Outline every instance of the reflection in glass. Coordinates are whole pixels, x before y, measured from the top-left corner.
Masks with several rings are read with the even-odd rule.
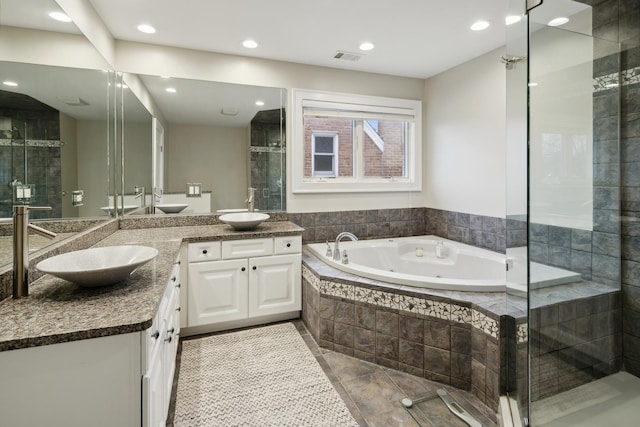
[[[31,218],[51,218],[100,216],[105,214],[98,208],[106,203],[107,191],[107,167],[104,160],[106,150],[107,120],[107,88],[109,74],[102,71],[6,62],[0,62],[0,72],[19,81],[17,87],[6,87],[0,91],[0,162],[2,166],[0,192],[0,217],[11,217],[17,186],[29,185],[31,198],[24,201],[33,205],[52,206],[52,211],[34,211]],[[70,193],[76,190],[84,190],[83,205],[73,205]]]

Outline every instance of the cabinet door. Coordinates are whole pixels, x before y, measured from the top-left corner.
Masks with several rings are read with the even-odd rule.
[[[170,299],[170,304],[168,308],[162,345],[164,353],[164,360],[163,367],[164,371],[163,380],[163,385],[165,398],[163,410],[165,420],[168,412],[175,371],[177,350],[179,338],[179,314],[176,310],[178,302],[179,288],[172,291],[174,295]]]
[[[249,298],[249,313],[251,317],[301,310],[301,254],[284,255],[260,258],[250,258],[249,263],[250,275]]]
[[[231,260],[225,261],[194,263],[189,263],[188,304],[188,327],[241,319],[248,317],[248,281],[247,260]]]
[[[159,345],[155,350],[151,358],[151,363],[147,372],[143,377],[142,403],[143,405],[143,419],[142,423],[143,427],[157,427],[164,424],[166,419],[165,402],[169,400],[165,393],[165,385],[163,380],[164,374],[164,361],[163,346]],[[164,330],[166,325],[163,321],[159,330]]]

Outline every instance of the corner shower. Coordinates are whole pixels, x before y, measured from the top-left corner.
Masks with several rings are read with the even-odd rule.
[[[279,108],[271,110],[259,111],[252,120],[250,125],[251,131],[249,152],[250,178],[250,186],[256,189],[254,204],[256,210],[286,210],[286,152],[285,129],[285,108]],[[285,100],[281,99],[282,106]]]
[[[640,335],[637,331],[640,317],[639,233],[640,213],[640,129],[638,125],[640,86],[640,48],[638,4],[625,0],[605,2],[577,1],[545,2],[529,11],[523,22],[507,27],[506,65],[507,92],[507,257],[524,257],[527,262],[543,264],[573,273],[573,279],[537,288],[535,273],[530,267],[525,277],[506,277],[514,285],[511,293],[526,297],[526,310],[521,310],[514,301],[511,307],[515,320],[506,357],[509,372],[504,386],[510,399],[516,425],[547,426],[574,425],[578,426],[632,425],[640,412],[635,402],[640,396]],[[570,12],[570,22],[559,27],[548,24],[560,5]]]

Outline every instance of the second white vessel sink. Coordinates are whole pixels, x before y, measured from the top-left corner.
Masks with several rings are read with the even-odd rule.
[[[260,224],[271,217],[267,214],[256,212],[238,212],[236,213],[231,213],[222,215],[219,217],[220,221],[224,222],[232,227],[236,230],[250,230],[256,227]]]
[[[70,252],[48,258],[37,264],[36,268],[41,271],[85,287],[95,287],[113,284],[123,281],[138,267],[150,261],[158,255],[158,250],[147,246],[131,245],[112,246],[93,248]]]
[[[155,208],[160,210],[166,214],[179,213],[190,205],[186,204],[174,203],[165,203],[163,204],[157,204],[156,203]]]

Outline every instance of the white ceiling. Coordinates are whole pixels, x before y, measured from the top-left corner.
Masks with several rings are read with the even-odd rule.
[[[505,44],[505,20],[510,0],[237,0],[90,0],[94,7],[116,39],[264,58],[292,62],[425,79],[499,47]],[[587,6],[568,0],[547,0],[545,6],[549,13],[571,15]],[[332,58],[338,50],[364,54],[358,62],[351,62]],[[493,23],[488,29],[480,32],[470,31],[470,25],[480,19]],[[139,32],[136,28],[141,23],[152,24],[158,32],[150,35]],[[249,37],[261,43],[259,48],[251,50],[241,47],[241,42]],[[374,42],[375,49],[365,53],[359,51],[359,45],[364,41]]]
[[[503,45],[505,40],[504,16],[506,9],[506,0],[251,0],[135,0],[90,0],[94,7],[116,39],[264,58],[292,62],[409,77],[426,78]],[[366,53],[356,62],[332,59],[338,49],[360,54],[358,47],[363,40],[375,43],[375,49]],[[478,19],[492,20],[493,26],[482,32],[473,32],[468,27]],[[149,23],[157,29],[157,33],[152,35],[141,33],[135,28],[141,23]],[[253,38],[260,43],[260,48],[249,50],[240,45],[245,38]]]
[[[112,34],[117,39],[338,68],[408,77],[425,78],[444,71],[505,44],[505,18],[508,0],[197,0],[89,0]],[[252,104],[259,95],[247,91],[247,99],[241,99],[237,93],[211,107],[214,95],[206,90],[215,89],[219,96],[222,87],[208,87],[209,83],[175,79],[169,84],[177,88],[179,94],[192,94],[178,97],[164,92],[167,83],[159,78],[143,77],[143,81],[169,122],[195,121],[195,112],[199,112],[201,122],[211,122],[213,115],[218,118],[221,107],[238,107],[248,118],[257,110]],[[60,9],[54,0],[0,0],[0,24],[62,32],[79,33],[75,25],[59,23],[48,18],[48,12]],[[539,22],[545,22],[546,17],[569,16],[585,9],[585,5],[569,0],[547,0],[536,17]],[[358,46],[363,40],[375,43],[375,49],[365,53],[358,62],[333,59],[337,50],[359,53]],[[488,30],[474,33],[468,27],[479,18],[492,22]],[[136,28],[139,23],[152,24],[157,30],[157,34],[150,35],[139,32]],[[249,50],[241,46],[241,41],[252,37],[261,43],[259,49]],[[64,106],[56,105],[54,96],[48,94],[51,105],[64,111]],[[71,85],[66,85],[69,96],[77,96]],[[50,77],[49,88],[60,88]],[[269,104],[262,109],[276,108],[266,99]],[[209,107],[202,109],[200,99]]]

